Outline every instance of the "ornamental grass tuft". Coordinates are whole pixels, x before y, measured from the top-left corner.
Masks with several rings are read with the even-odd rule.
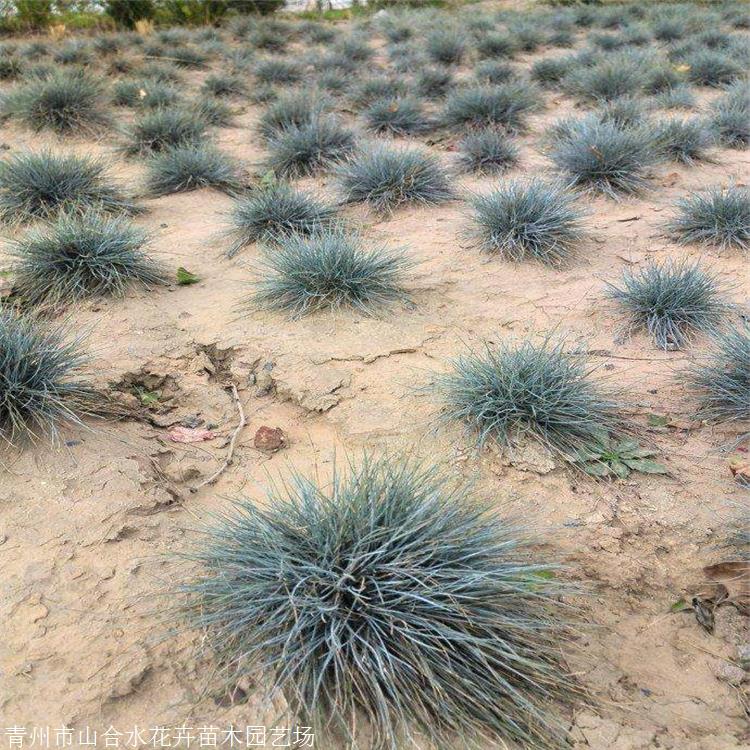
[[[416,735],[437,748],[484,747],[510,743],[530,747],[553,747],[564,742],[566,730],[558,709],[576,702],[579,693],[562,655],[573,611],[561,598],[572,589],[555,575],[557,565],[535,556],[535,541],[523,524],[506,517],[438,468],[418,462],[367,458],[336,471],[326,484],[295,474],[269,489],[263,504],[239,499],[232,510],[217,517],[185,557],[192,571],[179,588],[183,604],[179,615],[196,630],[214,655],[229,688],[241,680],[268,685],[266,698],[285,697],[287,724],[308,726],[324,748],[355,747],[371,750],[396,750],[413,742]]]

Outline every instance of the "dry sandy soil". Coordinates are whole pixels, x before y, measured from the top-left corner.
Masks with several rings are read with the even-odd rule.
[[[415,306],[368,319],[350,312],[324,313],[293,321],[276,314],[238,313],[259,248],[249,246],[233,262],[223,257],[229,197],[207,190],[150,200],[138,222],[153,232],[153,254],[173,269],[181,265],[200,275],[201,283],[80,304],[68,311],[76,328],[87,330],[92,372],[98,386],[123,390],[139,385],[163,393],[149,421],[89,422],[86,429],[68,430],[59,447],[41,446],[7,458],[0,481],[0,719],[3,725],[108,728],[271,724],[274,711],[241,694],[232,699],[210,691],[210,667],[194,658],[192,638],[164,639],[164,629],[149,612],[171,573],[162,555],[187,544],[195,528],[235,496],[262,498],[264,483],[290,468],[326,474],[336,453],[389,450],[437,457],[477,483],[478,491],[546,527],[550,555],[561,557],[592,592],[582,601],[589,624],[570,659],[597,705],[570,717],[574,745],[583,748],[714,750],[747,747],[747,684],[735,661],[748,627],[731,606],[718,609],[715,634],[705,632],[690,613],[670,614],[670,605],[701,581],[701,567],[720,558],[719,542],[728,504],[743,492],[732,480],[723,448],[738,434],[687,421],[695,406],[679,381],[679,372],[705,348],[700,340],[685,352],[660,352],[644,335],[623,336],[617,314],[606,301],[603,281],[650,259],[700,256],[734,286],[735,301],[747,304],[750,279],[746,256],[674,246],[660,230],[676,199],[694,188],[749,181],[750,151],[716,150],[715,163],[688,168],[665,164],[653,172],[652,189],[641,198],[621,201],[584,197],[592,239],[582,247],[579,260],[564,270],[489,260],[460,240],[467,221],[465,202],[401,211],[382,221],[362,207],[344,210],[374,239],[406,246],[419,263],[411,278]],[[634,413],[644,423],[648,414],[670,415],[669,425],[651,433],[673,477],[633,476],[625,482],[596,484],[534,452],[509,459],[491,448],[478,453],[463,432],[433,429],[434,400],[418,388],[449,358],[479,340],[500,341],[553,331],[590,350],[600,376],[627,388]],[[111,156],[116,174],[136,188],[144,176],[140,165],[114,156],[112,138],[65,143],[5,125],[0,138],[8,151],[45,147]],[[530,133],[520,138],[523,165],[514,174],[552,174],[540,142],[546,126],[575,105],[563,96],[547,94],[547,109],[533,118]],[[247,105],[232,127],[217,131],[220,147],[252,166],[264,153],[252,127],[261,109]],[[239,416],[227,384],[236,383],[247,419],[232,465],[215,484],[191,493],[192,486],[218,469]],[[181,445],[166,438],[169,428],[196,416],[220,434],[206,443]],[[287,445],[273,455],[254,448],[254,432],[263,425],[283,429]],[[462,192],[488,186],[494,181],[455,177]],[[453,162],[450,139],[432,145],[447,166]],[[333,191],[329,179],[305,182],[324,195]]]

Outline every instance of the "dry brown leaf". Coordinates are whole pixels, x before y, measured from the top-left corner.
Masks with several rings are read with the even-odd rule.
[[[750,609],[750,561],[744,560],[740,561],[727,561],[702,568],[709,582],[725,588],[727,592],[724,602],[733,604],[743,610]]]
[[[692,602],[692,607],[697,621],[708,633],[713,633],[715,625],[715,618],[714,611],[715,605],[709,600],[704,601],[697,597],[693,597]]]

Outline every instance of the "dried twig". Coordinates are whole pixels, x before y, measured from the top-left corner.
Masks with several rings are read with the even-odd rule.
[[[213,483],[217,480],[232,463],[237,439],[246,424],[246,420],[244,411],[236,385],[233,382],[231,385],[232,395],[239,414],[239,422],[232,435],[229,446],[226,458],[219,468],[211,475],[190,489],[191,493],[197,492],[200,488]]]

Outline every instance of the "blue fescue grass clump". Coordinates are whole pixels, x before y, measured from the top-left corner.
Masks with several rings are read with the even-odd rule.
[[[176,84],[180,82],[182,77],[180,71],[172,64],[165,62],[151,62],[140,66],[139,73],[141,77],[164,83]]]
[[[255,67],[254,72],[256,80],[259,84],[290,84],[299,82],[303,76],[303,71],[301,67],[297,62],[282,59],[270,58],[269,59],[260,61]]]
[[[517,166],[519,159],[519,149],[510,139],[507,134],[499,130],[488,128],[468,135],[458,143],[458,163],[463,170],[480,174],[495,174]]]
[[[52,224],[32,228],[12,246],[14,287],[21,298],[33,304],[47,303],[55,305],[93,296],[122,296],[128,286],[137,283],[148,286],[165,283],[165,273],[144,250],[148,236],[127,219],[92,213],[80,215],[62,215]]]
[[[112,87],[112,102],[115,106],[122,107],[133,107],[138,106],[142,98],[142,92],[143,82],[137,80],[127,79],[115,81]]]
[[[484,251],[511,261],[536,260],[549,265],[559,265],[569,261],[576,252],[585,235],[582,222],[583,214],[575,205],[574,197],[558,186],[538,180],[526,181],[508,181],[488,193],[474,196],[470,201],[472,212],[471,238]]]
[[[726,52],[703,49],[699,49],[686,58],[685,62],[689,67],[687,74],[690,81],[697,85],[712,87],[718,87],[732,83],[746,75],[746,66],[740,61]]]
[[[547,36],[547,44],[553,47],[568,48],[573,46],[575,42],[575,36],[572,30],[562,27],[554,30]]]
[[[283,29],[279,28],[268,23],[258,24],[253,32],[251,36],[251,41],[256,48],[272,52],[282,52],[287,46],[289,38]]]
[[[570,456],[595,442],[602,433],[619,434],[624,428],[619,398],[591,378],[592,368],[582,353],[565,351],[563,342],[554,342],[548,339],[539,344],[526,339],[517,344],[486,345],[482,351],[472,351],[451,361],[448,371],[436,376],[434,385],[443,408],[442,417],[445,421],[463,423],[478,436],[480,446],[493,440],[508,449],[523,438],[530,437],[550,449]]]
[[[208,55],[203,51],[195,47],[189,46],[183,43],[173,44],[162,48],[157,56],[167,60],[178,67],[195,69],[205,67],[208,60]]]
[[[693,38],[694,43],[711,50],[731,50],[737,42],[737,37],[733,34],[722,29],[707,29],[700,33],[696,34]]]
[[[612,123],[621,129],[625,128],[644,127],[649,124],[647,117],[647,103],[641,98],[621,97],[614,100],[603,103],[594,111],[595,116],[602,122]]]
[[[304,36],[313,44],[327,44],[335,40],[337,33],[335,29],[323,23],[311,22],[306,22],[301,30]]]
[[[221,97],[236,97],[243,96],[247,91],[247,85],[244,79],[239,75],[223,73],[218,73],[207,76],[202,86],[203,91],[214,96]]]
[[[681,348],[687,345],[695,332],[713,333],[722,326],[725,317],[732,305],[725,300],[723,287],[717,276],[695,262],[668,262],[660,264],[652,263],[639,270],[625,270],[619,284],[609,284],[609,294],[622,308],[628,316],[631,330],[643,329],[647,331],[658,347],[665,349]]]
[[[744,421],[750,419],[750,327],[746,326],[724,332],[715,337],[709,357],[703,362],[693,367],[687,374],[688,381],[697,395],[699,406],[698,416],[712,422]]]
[[[336,43],[334,47],[334,52],[358,63],[362,63],[368,61],[374,54],[374,50],[370,47],[368,39],[364,34],[358,34],[354,33],[340,38]]]
[[[714,144],[710,133],[702,121],[696,118],[688,119],[673,118],[668,120],[657,123],[654,137],[656,147],[665,158],[685,164],[692,165],[701,161],[712,161],[707,150]]]
[[[589,116],[578,120],[565,123],[564,134],[551,148],[550,156],[570,186],[602,193],[613,198],[641,192],[646,184],[646,170],[656,161],[657,153],[650,135],[641,128],[623,128],[612,122],[603,122],[595,116]]]
[[[12,55],[9,55],[0,57],[0,80],[6,81],[15,79],[20,76],[24,69],[24,65],[21,59]]]
[[[297,190],[285,183],[279,182],[260,187],[251,194],[238,200],[231,213],[231,226],[229,233],[234,241],[227,254],[231,257],[251,243],[259,241],[272,242],[294,233],[308,235],[317,230],[330,226],[336,219],[336,209],[308,193]]]
[[[182,97],[179,89],[172,85],[154,81],[148,82],[143,83],[142,88],[143,94],[139,93],[139,99],[137,105],[145,109],[155,109],[174,106],[179,103]]]
[[[0,163],[0,220],[9,223],[53,218],[60,212],[83,212],[90,209],[115,213],[136,213],[139,209],[106,174],[105,164],[98,160],[83,156],[58,154],[47,151],[34,153],[16,153]]]
[[[57,49],[53,55],[54,62],[63,65],[79,65],[84,66],[90,64],[93,60],[92,49],[87,43],[79,40],[73,40]]]
[[[532,747],[553,747],[564,742],[566,731],[559,710],[578,702],[580,693],[561,653],[573,619],[562,597],[573,590],[553,573],[559,566],[536,557],[536,541],[518,521],[508,518],[438,467],[414,461],[367,457],[335,471],[331,482],[314,481],[297,474],[271,487],[263,503],[240,500],[230,512],[217,518],[185,558],[193,571],[179,590],[185,597],[180,613],[210,647],[229,687],[262,671],[266,702],[285,695],[288,713],[283,722],[309,726],[322,747],[405,748],[417,734],[434,748],[483,747],[511,744]]]
[[[388,42],[395,44],[409,40],[413,37],[414,31],[407,18],[393,18],[386,14],[384,17],[380,19],[379,26],[381,32]]]
[[[147,162],[146,186],[149,196],[159,196],[205,188],[212,188],[232,194],[242,189],[242,181],[237,168],[235,159],[231,158],[211,145],[194,146],[187,145],[167,149],[156,154]]]
[[[363,115],[366,126],[370,131],[380,134],[387,134],[399,136],[415,135],[430,130],[432,126],[430,119],[424,114],[420,101],[414,97],[406,96],[397,98],[384,98],[375,101],[364,111]]]
[[[531,77],[543,86],[551,88],[556,87],[565,77],[569,72],[573,63],[571,56],[565,56],[563,57],[549,57],[536,61],[531,68]]]
[[[464,35],[454,30],[446,29],[437,29],[428,34],[425,44],[425,49],[428,56],[432,62],[448,65],[457,65],[462,61],[467,51],[467,41]]]
[[[567,92],[583,101],[609,101],[619,97],[637,95],[643,88],[645,66],[641,60],[624,55],[611,55],[590,66],[580,65],[572,68],[563,81],[563,86]]]
[[[450,70],[443,68],[436,68],[424,67],[417,73],[414,85],[416,93],[420,96],[429,99],[440,99],[446,96],[454,84],[453,75]]]
[[[334,52],[318,57],[316,56],[313,61],[314,68],[318,73],[335,71],[341,74],[354,75],[359,72],[360,66],[357,62],[343,55]]]
[[[351,79],[347,74],[334,71],[325,71],[317,77],[315,82],[318,88],[323,91],[336,96],[343,96],[351,85]]]
[[[678,202],[676,215],[667,223],[667,229],[671,236],[682,244],[700,244],[719,247],[723,249],[732,248],[750,250],[750,191],[743,187],[726,188],[716,187],[689,195]]]
[[[513,56],[517,50],[518,46],[511,35],[505,32],[491,32],[484,35],[478,41],[476,47],[479,56],[486,59],[495,58],[509,58]]]
[[[526,127],[526,118],[529,113],[539,108],[541,100],[538,93],[534,87],[523,81],[512,81],[496,86],[475,86],[454,91],[447,99],[442,115],[442,120],[445,125],[453,128],[470,127],[501,126],[510,131],[523,131]]]
[[[8,446],[21,446],[43,439],[56,439],[61,425],[66,423],[79,424],[92,402],[93,389],[81,374],[87,359],[81,348],[81,340],[70,336],[66,327],[52,325],[26,315],[21,315],[9,309],[1,309],[0,314],[0,437]]]
[[[388,50],[388,56],[391,67],[395,72],[403,74],[409,74],[415,69],[425,64],[434,63],[423,56],[420,50],[410,43],[404,43],[391,46]]]
[[[517,70],[510,64],[503,61],[489,60],[478,63],[474,69],[474,76],[480,83],[491,84],[501,84],[518,77]]]
[[[255,54],[252,49],[245,47],[239,47],[230,50],[225,53],[224,57],[229,65],[229,69],[234,73],[240,73],[244,74],[248,72],[255,59]]]
[[[738,149],[747,149],[750,145],[750,87],[747,83],[743,82],[729,88],[726,93],[713,102],[712,109],[709,122],[720,143],[726,147]]]
[[[667,16],[655,19],[652,25],[652,32],[655,39],[665,42],[672,42],[682,38],[686,32],[684,20],[673,16]]]
[[[265,169],[273,171],[276,175],[285,178],[295,178],[316,174],[349,157],[355,148],[355,133],[333,116],[323,116],[312,119],[301,125],[292,125],[279,131],[268,143],[268,155],[263,162]]]
[[[171,148],[189,145],[197,146],[203,144],[207,137],[207,123],[193,111],[186,109],[171,108],[169,109],[157,109],[140,116],[127,131],[127,142],[123,148],[124,153],[131,156],[157,153]]]
[[[644,93],[653,95],[667,92],[679,86],[685,85],[686,79],[684,72],[680,72],[675,66],[670,64],[665,60],[655,59],[657,60],[650,61],[648,66],[642,72],[644,79],[642,88]]]
[[[361,313],[369,315],[397,302],[408,302],[409,297],[403,286],[403,277],[411,264],[402,251],[394,251],[387,248],[367,246],[360,236],[349,233],[346,229],[334,227],[323,230],[317,230],[308,235],[294,234],[280,238],[277,245],[266,254],[261,269],[261,279],[256,283],[251,303],[254,307],[287,312],[296,318],[324,309],[352,308]]]
[[[232,127],[234,111],[225,101],[211,96],[204,95],[189,103],[186,108],[193,113],[209,127]]]
[[[50,53],[49,43],[41,39],[36,39],[23,46],[20,51],[19,54],[24,58],[31,61],[37,61],[44,57],[48,56]]]
[[[655,103],[660,107],[666,109],[678,109],[691,110],[696,107],[697,101],[694,93],[687,85],[678,85],[673,88],[669,88],[662,91],[655,97]]]
[[[350,101],[356,108],[367,107],[380,99],[387,98],[399,97],[407,94],[407,88],[403,80],[397,79],[382,75],[378,75],[372,77],[366,78],[358,84],[350,95]]]
[[[90,134],[110,125],[110,120],[105,104],[102,85],[98,80],[79,71],[72,73],[55,71],[45,78],[31,77],[20,83],[4,98],[0,110],[2,114],[17,120],[25,126],[37,131],[50,130],[60,135]]]
[[[307,92],[295,92],[280,97],[270,104],[258,120],[257,128],[259,133],[266,139],[272,138],[287,128],[304,125],[317,118],[328,109],[329,101],[313,97]]]
[[[338,168],[337,173],[343,203],[368,203],[379,213],[389,213],[405,204],[437,204],[453,199],[454,193],[447,174],[436,157],[420,149],[391,147],[386,145],[372,145],[357,153]]]
[[[532,21],[523,20],[513,24],[509,28],[509,33],[517,49],[529,53],[536,51],[539,46],[544,42],[544,35],[540,26]]]
[[[146,109],[154,109],[176,104],[180,99],[180,91],[170,84],[152,80],[123,80],[115,83],[112,89],[112,102],[117,106],[140,107]]]

